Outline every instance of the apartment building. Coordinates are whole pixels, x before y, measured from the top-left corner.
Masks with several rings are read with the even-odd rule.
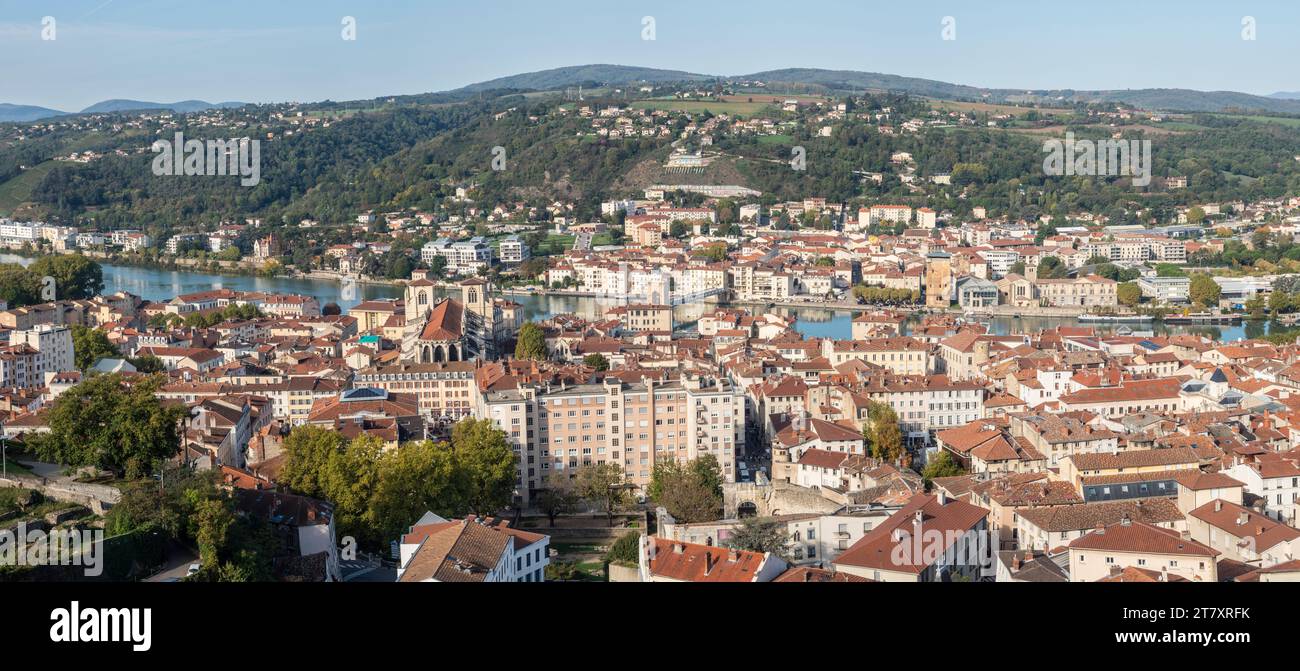
[[[737,453],[745,438],[744,396],[726,380],[692,377],[659,383],[648,378],[631,384],[609,376],[599,383],[570,385],[523,384],[513,390],[480,392],[476,399],[476,416],[491,418],[503,430],[520,458],[519,495],[526,505],[553,471],[572,475],[583,465],[613,463],[622,467],[628,483],[644,489],[649,483],[655,464],[670,459],[684,464],[708,453],[716,458],[728,483],[735,480]]]
[[[932,358],[929,346],[921,340],[907,336],[876,338],[862,341],[854,340],[824,340],[822,354],[835,367],[847,361],[858,360],[881,367],[897,375],[925,375],[932,371]]]
[[[477,367],[477,362],[455,361],[457,362],[403,363],[366,368],[357,372],[354,381],[354,386],[376,388],[411,396],[417,400],[420,413],[429,419],[442,419],[449,424],[472,414],[476,395],[475,371]]]
[[[501,263],[508,266],[517,266],[530,258],[530,250],[526,243],[517,235],[513,235],[501,240],[499,246],[498,251]]]
[[[26,388],[43,386],[46,372],[53,373],[76,370],[71,329],[65,326],[50,324],[40,324],[29,329],[15,330],[10,333],[9,345],[3,349],[0,358],[0,381],[4,386]]]
[[[447,272],[453,274],[475,274],[492,264],[492,248],[483,237],[475,237],[468,240],[454,241],[444,238],[426,243],[421,249],[421,260],[427,264],[432,262],[434,258],[441,257],[445,259]]]

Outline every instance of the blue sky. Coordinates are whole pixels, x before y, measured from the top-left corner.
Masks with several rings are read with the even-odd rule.
[[[1171,87],[1268,93],[1300,90],[1300,2],[1167,2],[1092,0],[1085,2],[870,0],[839,1],[513,0],[172,0],[0,0],[0,101],[76,110],[103,99],[285,101],[341,100],[444,90],[504,75],[576,64],[613,63],[732,75],[785,67],[852,69],[922,77],[978,86],[1074,89]],[[947,15],[956,19],[956,41],[941,40],[941,20]],[[357,40],[341,39],[343,16],[357,19]],[[55,40],[41,40],[41,20],[48,15],[56,20]],[[1242,17],[1256,18],[1256,40],[1242,40]],[[641,40],[644,16],[656,19],[656,40]]]

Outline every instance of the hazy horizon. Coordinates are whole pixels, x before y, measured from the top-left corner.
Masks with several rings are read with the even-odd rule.
[[[1185,88],[1206,91],[1226,90],[1261,95],[1300,90],[1300,80],[1287,65],[1300,59],[1300,6],[1274,0],[1241,7],[1209,2],[1184,2],[1175,16],[1157,8],[1106,0],[1091,3],[1085,11],[1018,0],[993,7],[971,7],[952,2],[920,2],[904,7],[837,0],[803,3],[797,16],[773,0],[707,4],[669,0],[618,7],[589,0],[574,0],[559,6],[504,0],[489,7],[441,6],[409,0],[363,3],[352,0],[268,4],[241,0],[215,5],[174,6],[163,0],[76,0],[36,9],[16,0],[0,0],[0,102],[75,111],[109,98],[171,103],[182,100],[265,102],[348,100],[448,90],[505,76],[576,65],[615,64],[727,76],[794,67],[877,72],[988,88],[1075,89]],[[356,40],[343,40],[343,17],[355,17]],[[1242,40],[1243,16],[1254,17],[1255,40]],[[655,17],[655,40],[642,39],[645,16]],[[42,39],[43,16],[54,17],[54,40]],[[955,40],[941,39],[945,17],[952,17]]]

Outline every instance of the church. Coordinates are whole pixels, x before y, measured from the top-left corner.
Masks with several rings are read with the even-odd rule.
[[[500,347],[516,335],[522,306],[509,300],[494,298],[492,283],[480,278],[472,278],[459,282],[460,298],[438,297],[439,285],[418,271],[405,288],[405,329],[402,345],[402,360],[418,363],[428,363],[475,360],[493,360],[499,357]]]

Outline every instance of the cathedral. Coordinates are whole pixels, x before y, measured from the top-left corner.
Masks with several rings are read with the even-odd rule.
[[[508,300],[494,298],[491,283],[478,277],[459,282],[460,298],[437,298],[439,285],[421,274],[416,274],[405,288],[405,330],[402,345],[402,360],[423,363],[497,359],[501,345],[514,337],[517,330],[521,305]]]

